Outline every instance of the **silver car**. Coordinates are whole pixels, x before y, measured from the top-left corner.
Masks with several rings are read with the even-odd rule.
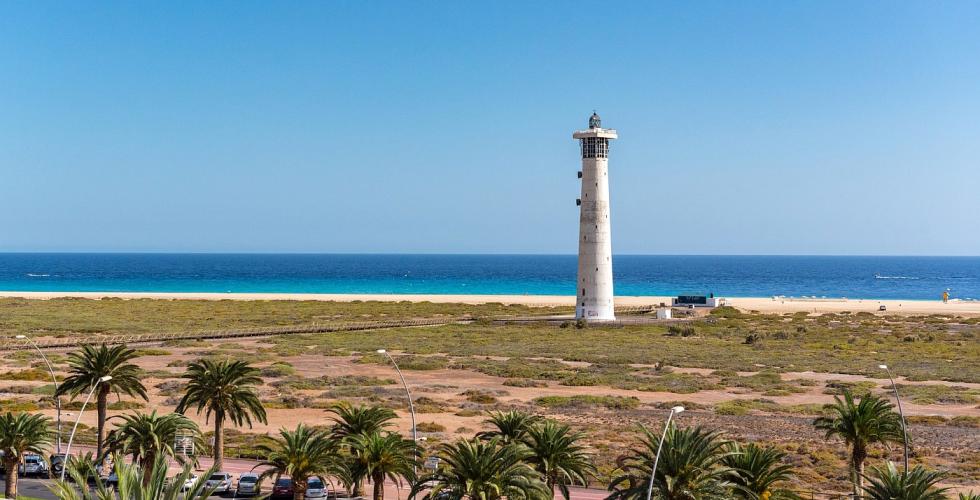
[[[305,494],[305,498],[325,498],[327,495],[327,489],[323,481],[320,478],[312,477],[307,480],[307,488]]]
[[[23,461],[20,465],[20,474],[24,476],[30,476],[39,477],[48,475],[48,467],[44,458],[38,455],[31,454],[29,455],[25,455]]]
[[[239,476],[236,492],[236,496],[252,496],[260,494],[260,487],[258,481],[259,475],[255,473],[244,473]]]
[[[205,482],[205,489],[209,490],[213,490],[214,493],[228,493],[232,490],[233,480],[231,474],[224,472],[216,472],[209,477]]]

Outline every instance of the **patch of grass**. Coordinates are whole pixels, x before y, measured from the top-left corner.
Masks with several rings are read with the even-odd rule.
[[[424,396],[414,399],[414,406],[417,413],[444,413],[447,411],[447,407],[443,401],[438,400]]]
[[[395,384],[394,379],[380,378],[371,376],[357,375],[343,375],[334,377],[328,376],[315,377],[307,378],[294,376],[272,382],[270,385],[279,389],[304,390],[319,390],[325,387],[341,387],[345,386],[374,387]]]
[[[419,422],[416,426],[417,432],[433,432],[444,432],[446,429],[444,425],[438,423],[432,422]]]
[[[756,399],[735,399],[716,404],[714,408],[716,413],[722,415],[746,415],[754,411],[769,413],[786,414],[811,415],[820,415],[823,411],[823,405],[817,404],[791,405],[781,405],[771,400],[761,398]]]
[[[269,365],[260,369],[260,376],[267,378],[280,378],[294,375],[296,371],[292,365],[286,362],[281,361],[277,361]]]
[[[5,412],[31,412],[36,411],[40,408],[37,403],[31,401],[4,399],[6,400],[0,400],[0,409]]]
[[[708,378],[697,374],[679,373],[668,373],[663,375],[650,377],[635,377],[612,384],[612,387],[629,390],[637,390],[647,392],[668,392],[680,394],[692,394],[704,390],[715,389],[719,387]]]
[[[877,384],[869,381],[863,381],[853,382],[837,380],[833,380],[827,382],[823,391],[824,394],[837,395],[842,395],[845,389],[849,390],[856,397],[873,392],[874,389],[877,388]]]
[[[546,396],[537,398],[533,401],[540,406],[553,409],[587,408],[604,407],[608,409],[622,410],[633,409],[637,408],[640,403],[638,398],[632,397],[610,396],[577,395],[573,396]]]
[[[497,398],[491,393],[487,391],[475,390],[468,390],[459,394],[465,397],[467,401],[479,404],[492,404],[497,402]]]
[[[977,402],[980,391],[961,386],[931,385],[908,385],[898,384],[898,390],[903,400],[907,400],[917,404],[969,404]],[[890,386],[885,386],[884,389],[890,389]]]
[[[11,371],[0,373],[0,379],[5,380],[28,381],[41,381],[50,380],[50,374],[46,371],[35,368],[24,369],[26,370]]]
[[[766,395],[777,396],[788,395],[794,393],[807,392],[795,382],[787,382],[783,381],[781,376],[778,372],[770,371],[764,371],[747,376],[731,375],[723,377],[720,383],[725,386],[730,387],[744,388],[756,392],[762,392]]]
[[[502,385],[506,386],[528,388],[533,387],[537,388],[542,387],[546,387],[549,385],[545,382],[541,381],[532,379],[520,378],[512,378],[504,381]]]
[[[974,416],[970,416],[962,415],[951,418],[947,423],[949,426],[980,428],[980,417]]]
[[[135,351],[137,356],[165,356],[173,354],[171,351],[165,349],[155,348],[140,348]]]

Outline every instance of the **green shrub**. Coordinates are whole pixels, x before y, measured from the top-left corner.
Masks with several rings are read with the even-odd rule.
[[[485,391],[475,390],[467,390],[459,395],[465,396],[467,401],[480,404],[492,404],[497,402],[497,398],[492,394]]]
[[[547,387],[548,384],[545,382],[531,379],[523,378],[511,378],[504,381],[502,385],[506,386],[527,388],[532,387]]]
[[[584,408],[604,407],[608,409],[624,410],[637,408],[640,403],[639,399],[635,397],[607,396],[576,395],[574,396],[546,396],[537,398],[533,401],[540,406],[555,409]]]
[[[416,426],[416,430],[419,432],[431,433],[438,432],[444,432],[446,429],[444,425],[438,423],[432,422],[419,422]]]
[[[6,380],[29,381],[50,381],[51,374],[44,370],[33,368],[17,371],[11,371],[0,373],[0,379]]]
[[[282,361],[277,361],[270,365],[260,369],[260,376],[268,378],[279,378],[294,375],[296,371],[294,367],[290,364]]]

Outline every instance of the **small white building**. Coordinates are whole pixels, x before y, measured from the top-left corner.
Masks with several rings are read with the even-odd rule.
[[[672,318],[672,309],[668,307],[664,307],[656,309],[656,320],[667,320]]]

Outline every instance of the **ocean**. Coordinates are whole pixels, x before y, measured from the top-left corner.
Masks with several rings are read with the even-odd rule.
[[[121,253],[0,253],[0,291],[196,292],[295,293],[571,295],[575,292],[576,259],[575,255],[406,255],[384,254],[183,254]],[[732,297],[805,296],[880,299],[938,299],[947,287],[954,298],[980,300],[980,257],[688,256],[653,256],[621,255],[613,258],[616,295],[669,295],[701,293]]]

